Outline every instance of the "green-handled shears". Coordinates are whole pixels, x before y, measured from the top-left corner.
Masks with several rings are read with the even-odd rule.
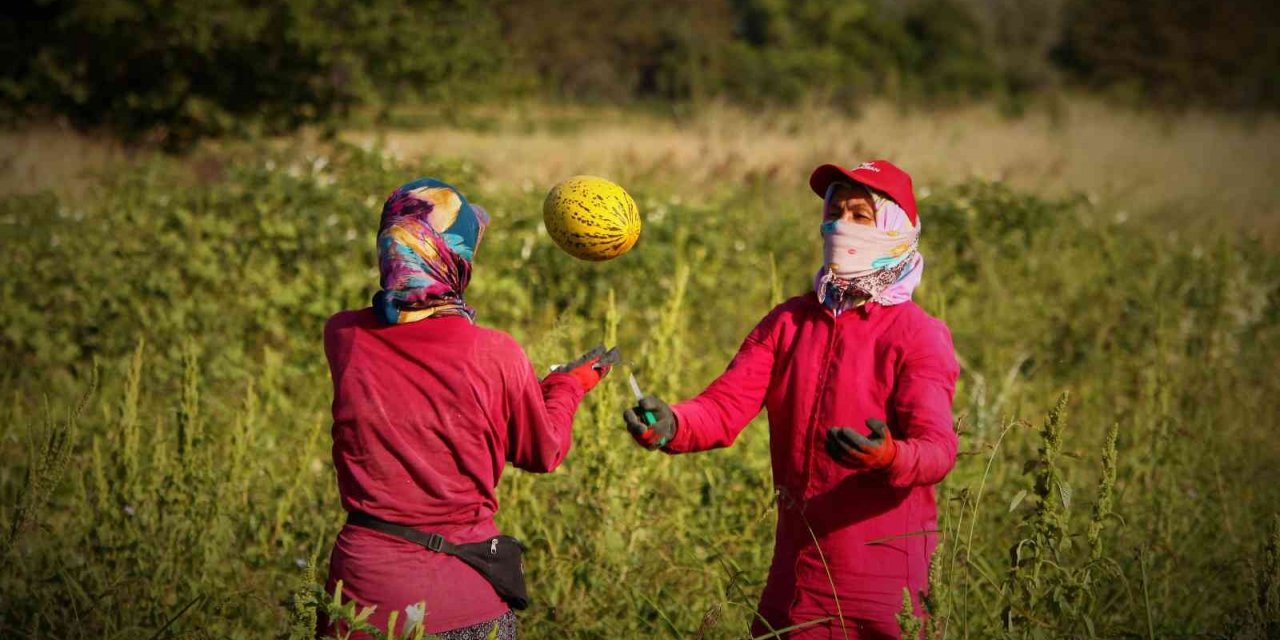
[[[632,391],[637,403],[636,407],[637,413],[646,424],[651,426],[657,423],[657,419],[653,412],[645,409],[640,406],[640,402],[644,397],[634,373],[629,373],[629,383]]]
[[[668,444],[671,434],[663,435],[655,442],[650,441],[651,437],[659,435],[655,430],[658,419],[654,412],[645,408],[642,402],[645,397],[633,373],[629,373],[629,382],[637,403],[635,410],[640,420],[649,427],[643,434],[633,434],[639,443],[646,448],[651,450],[664,447]]]

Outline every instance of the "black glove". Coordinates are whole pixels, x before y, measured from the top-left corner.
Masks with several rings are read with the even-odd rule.
[[[676,418],[669,405],[654,396],[647,396],[640,400],[637,406],[626,409],[622,415],[628,431],[637,444],[649,450],[659,449],[667,445],[674,438],[677,428]],[[651,424],[644,419],[646,413],[651,415],[654,420]]]

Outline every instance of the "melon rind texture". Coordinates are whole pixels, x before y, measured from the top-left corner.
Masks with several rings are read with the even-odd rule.
[[[620,186],[603,178],[592,176],[575,176],[561,182],[550,190],[543,205],[544,223],[548,233],[560,248],[574,257],[589,261],[605,261],[625,254],[637,242],[641,229],[641,221],[634,199]]]

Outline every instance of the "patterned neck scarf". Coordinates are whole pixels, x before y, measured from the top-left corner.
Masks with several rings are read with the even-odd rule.
[[[886,307],[911,300],[912,292],[921,280],[924,260],[918,251],[919,226],[913,226],[905,211],[895,202],[874,190],[866,189],[871,195],[875,212],[875,227],[842,221],[826,221],[821,226],[824,243],[824,266],[816,273],[814,287],[820,302],[837,313],[869,300]],[[829,188],[828,198],[835,189]]]
[[[383,208],[377,243],[382,288],[373,296],[372,307],[385,324],[401,324],[438,316],[465,316],[474,321],[475,310],[463,301],[463,292],[469,283],[475,251],[489,222],[489,216],[481,207],[472,204],[451,185],[432,178],[423,178],[402,186],[389,196]]]

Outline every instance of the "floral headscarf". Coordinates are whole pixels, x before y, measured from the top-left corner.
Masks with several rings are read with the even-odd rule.
[[[469,283],[475,251],[489,222],[489,215],[480,207],[472,204],[453,186],[433,178],[422,178],[400,187],[388,197],[383,208],[377,243],[382,288],[373,296],[373,309],[380,319],[387,324],[400,324],[438,316],[461,315],[474,320],[475,310],[463,301],[463,293]]]
[[[905,211],[898,204],[875,189],[865,188],[872,198],[875,215],[875,228],[843,221],[828,221],[823,223],[821,229],[824,240],[824,265],[816,274],[814,286],[820,301],[837,312],[867,300],[888,306],[908,301],[922,277],[924,261],[918,250],[919,225],[913,225]],[[834,182],[828,189],[827,200],[836,187]]]

